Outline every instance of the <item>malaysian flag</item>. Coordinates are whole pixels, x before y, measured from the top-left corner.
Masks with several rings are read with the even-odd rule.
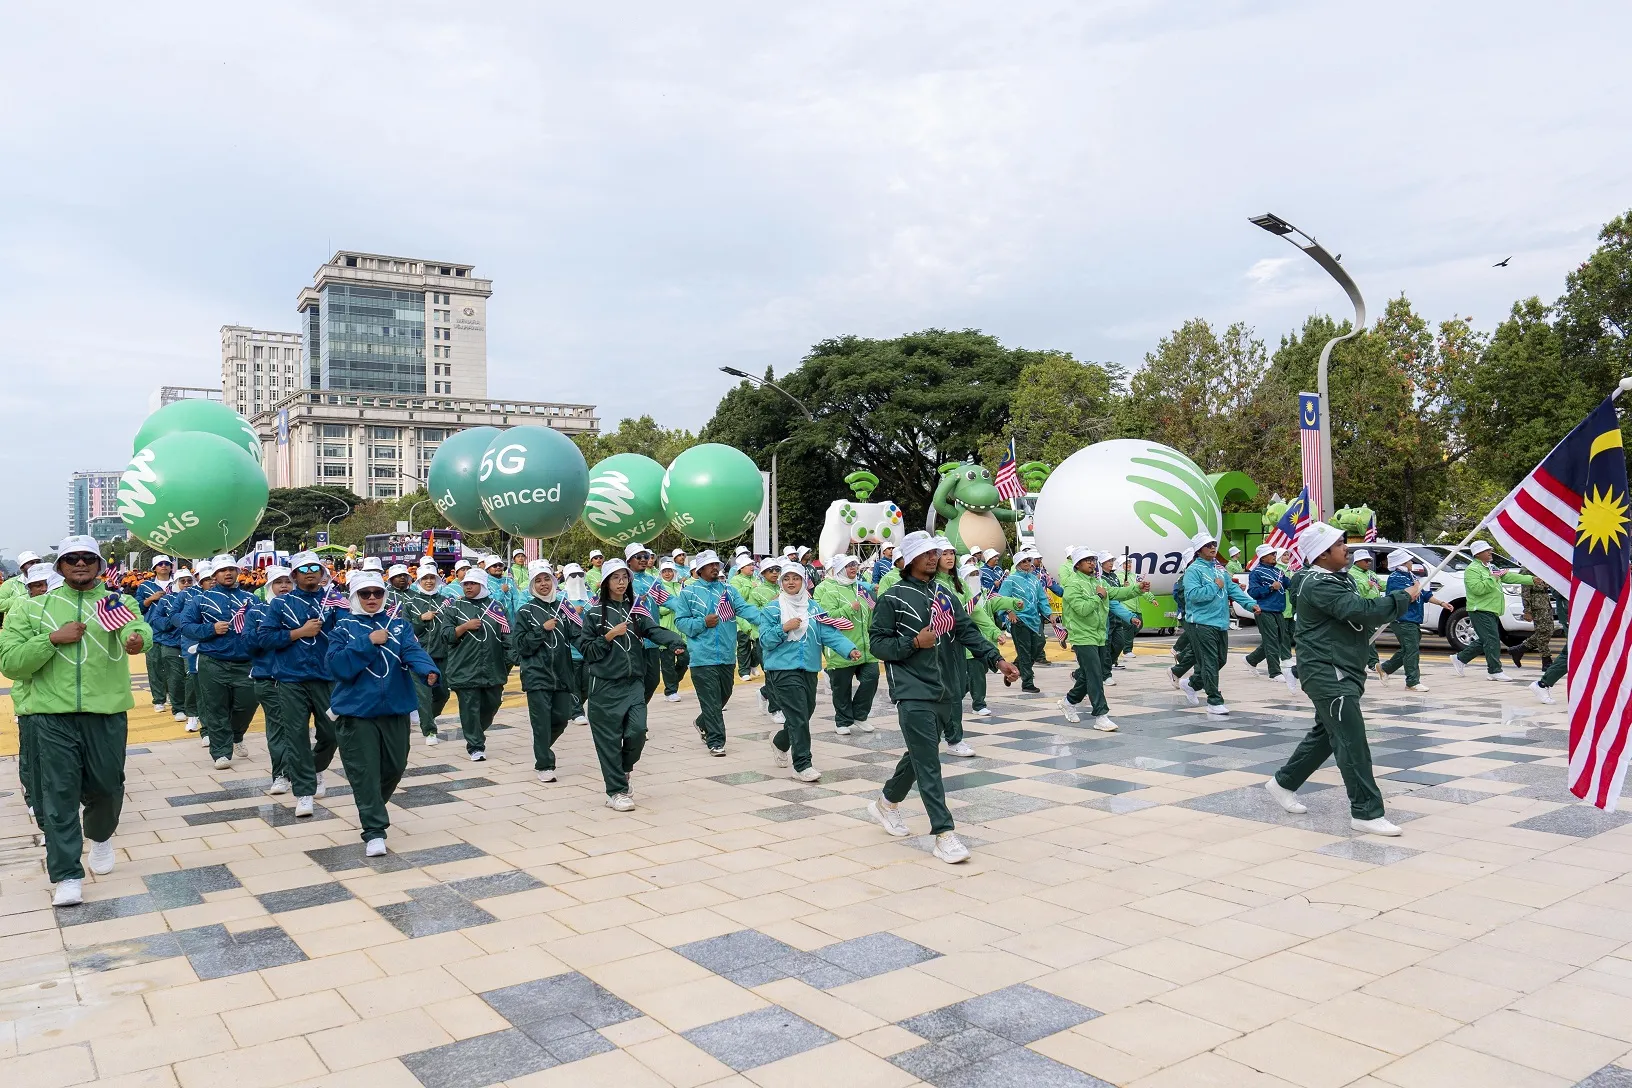
[[[231,629],[236,635],[244,633],[249,602],[245,600],[236,610],[229,621]]]
[[[729,591],[723,591],[716,606],[715,612],[718,618],[723,621],[733,620],[736,616],[736,612],[729,599]]]
[[[116,594],[110,594],[99,599],[94,610],[93,617],[96,623],[108,632],[114,632],[134,621],[136,617],[125,604],[123,597]]]
[[[1369,543],[1377,542],[1378,536],[1375,513],[1373,513],[1364,534],[1364,542]]]
[[[854,622],[846,618],[824,614],[820,614],[814,617],[817,623],[822,623],[841,631],[853,630],[855,626]]]
[[[483,613],[483,618],[493,620],[501,633],[508,634],[510,630],[510,624],[505,610],[496,602],[490,602],[486,607]]]
[[[668,601],[671,596],[661,580],[654,582],[646,595],[649,596],[654,603],[660,606]]]
[[[1317,518],[1324,509],[1324,502],[1320,436],[1321,400],[1317,394],[1299,393],[1299,430],[1304,490],[1307,494],[1307,509]]]
[[[954,629],[956,616],[952,606],[952,600],[943,587],[937,587],[931,607],[929,627],[938,636],[947,634]]]
[[[559,606],[560,614],[576,625],[583,626],[584,620],[583,612],[570,602],[563,600]]]
[[[631,622],[636,615],[644,617],[649,621],[653,621],[653,614],[647,606],[644,597],[636,601],[634,605],[630,608],[628,616]]]
[[[996,471],[995,484],[999,496],[1006,501],[1011,501],[1024,496],[1026,488],[1019,477],[1015,444],[1012,436],[1006,452]]]
[[[866,584],[858,581],[856,585],[857,596],[871,608],[876,602],[875,594],[872,588]]]
[[[330,609],[338,607],[346,607],[348,603],[348,597],[343,587],[338,582],[330,581],[321,602],[322,609]]]
[[[1265,537],[1266,544],[1289,552],[1288,569],[1294,572],[1302,567],[1302,558],[1295,545],[1298,537],[1311,522],[1310,513],[1309,491],[1307,485],[1288,506],[1283,514]]]
[[[402,601],[399,599],[389,605],[386,610],[387,619],[398,619],[402,606]]]
[[[1628,479],[1618,418],[1611,398],[1605,400],[1578,426],[1486,518],[1495,536],[1525,567],[1569,599],[1569,785],[1573,794],[1608,812],[1616,809],[1626,773],[1628,733],[1632,728],[1632,684],[1627,663],[1632,645],[1632,545],[1628,538]]]

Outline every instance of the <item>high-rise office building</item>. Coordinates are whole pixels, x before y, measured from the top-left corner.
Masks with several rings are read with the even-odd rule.
[[[306,388],[344,393],[487,398],[486,303],[492,292],[491,281],[476,278],[470,265],[338,250],[316,273],[312,286],[302,289],[297,299],[305,340]]]
[[[101,541],[115,540],[125,535],[126,529],[119,515],[116,496],[122,475],[121,471],[84,471],[71,474],[68,488],[67,535],[90,535]]]
[[[148,409],[150,413],[177,401],[195,399],[210,400],[218,402],[223,401],[222,390],[218,388],[164,385],[157,388],[149,395]]]
[[[299,333],[261,330],[235,325],[221,327],[221,353],[222,401],[245,417],[253,416],[306,386],[306,369],[303,357],[303,339]]]

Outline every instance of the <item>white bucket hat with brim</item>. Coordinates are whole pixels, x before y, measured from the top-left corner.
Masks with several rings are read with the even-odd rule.
[[[1315,522],[1305,528],[1298,538],[1297,545],[1306,565],[1312,563],[1345,538],[1343,532],[1335,527],[1323,522]]]

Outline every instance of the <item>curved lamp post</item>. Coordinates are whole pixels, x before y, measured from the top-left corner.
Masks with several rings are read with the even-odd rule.
[[[1322,495],[1319,516],[1322,520],[1330,518],[1335,510],[1335,497],[1333,487],[1333,461],[1331,445],[1331,402],[1328,386],[1328,367],[1330,356],[1336,344],[1359,335],[1366,328],[1366,307],[1358,287],[1339,262],[1312,237],[1271,212],[1248,219],[1251,223],[1294,244],[1324,269],[1346,292],[1355,310],[1355,320],[1350,332],[1332,338],[1324,345],[1318,361],[1318,392],[1321,402],[1321,415],[1319,423]]]
[[[770,503],[772,555],[780,555],[777,491],[778,480],[777,465],[778,452],[775,448],[792,437],[791,435],[773,444],[771,474],[771,499]],[[775,383],[732,367],[720,366],[720,371],[758,386],[772,388],[794,403],[811,423],[815,423],[814,416],[803,403]]]

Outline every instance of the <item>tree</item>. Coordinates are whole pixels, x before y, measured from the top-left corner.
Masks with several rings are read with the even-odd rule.
[[[1079,362],[1067,353],[1048,353],[1023,367],[1010,404],[1009,434],[1013,436],[1021,461],[1041,460],[1055,466],[1085,446],[1116,436],[1122,421],[1118,416],[1128,372],[1115,363]],[[987,459],[1000,456],[1007,439],[998,435],[995,449],[982,451]]]
[[[1242,418],[1252,405],[1254,390],[1269,367],[1263,344],[1244,323],[1231,324],[1219,337],[1205,320],[1195,317],[1161,340],[1132,377],[1124,414],[1124,432],[1175,447],[1210,472],[1241,468],[1253,453],[1254,435]]]
[[[332,518],[344,519],[353,510],[364,504],[364,500],[345,487],[329,485],[307,488],[280,488],[270,490],[265,515],[250,537],[250,541],[272,538],[287,549],[292,541],[296,548],[313,545],[315,531],[324,529]]]

